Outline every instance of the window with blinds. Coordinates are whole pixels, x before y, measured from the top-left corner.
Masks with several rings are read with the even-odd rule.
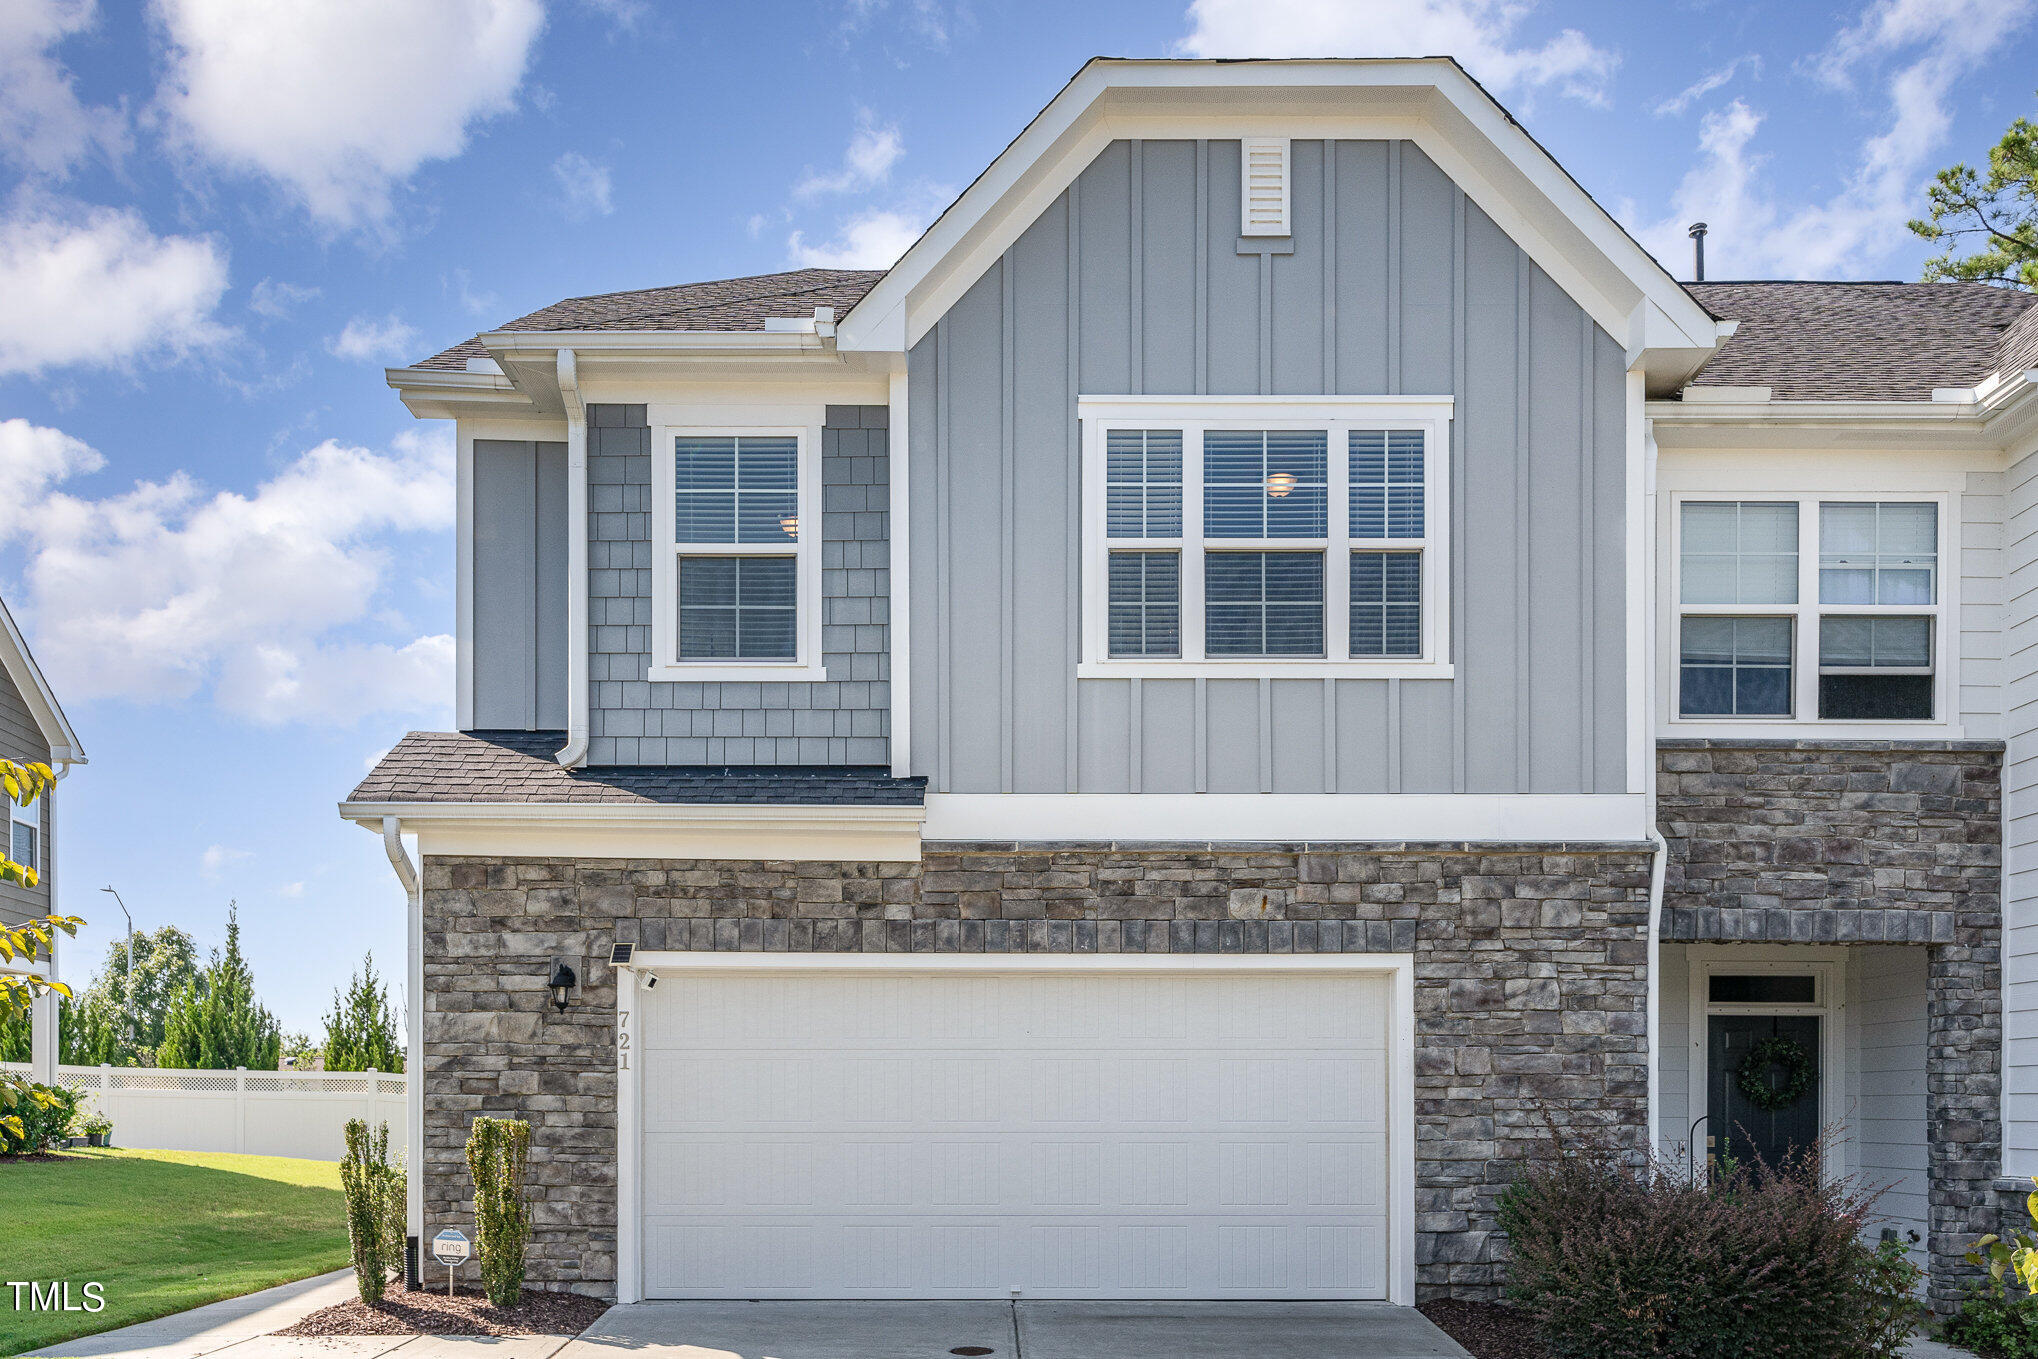
[[[1275,673],[1294,666],[1442,665],[1441,540],[1434,510],[1446,495],[1438,441],[1447,428],[1448,404],[1373,414],[1381,399],[1326,401],[1322,416],[1272,419],[1283,400],[1262,398],[1185,398],[1179,419],[1161,419],[1167,403],[1127,398],[1133,418],[1097,418],[1085,400],[1087,536],[1093,544],[1097,599],[1085,653],[1101,663],[1170,662],[1220,675],[1248,662],[1267,662]]]
[[[1678,720],[1756,719],[1859,723],[1910,723],[1935,721],[1940,708],[1939,638],[1944,616],[1939,578],[1941,506],[1934,498],[1872,501],[1835,500],[1805,495],[1743,500],[1685,498],[1678,501],[1678,690],[1674,712]]]
[[[719,429],[658,426],[653,431],[654,542],[651,679],[821,679],[818,619],[809,615],[818,607],[818,506],[807,502],[817,491],[818,428]]]

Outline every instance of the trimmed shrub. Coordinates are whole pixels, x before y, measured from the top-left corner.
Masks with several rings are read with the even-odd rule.
[[[1501,1200],[1498,1216],[1512,1255],[1509,1296],[1533,1317],[1555,1359],[1626,1359],[1643,1354],[1675,1359],[1832,1359],[1900,1354],[1919,1309],[1913,1293],[1922,1274],[1895,1241],[1877,1250],[1859,1239],[1875,1195],[1818,1175],[1817,1149],[1781,1167],[1738,1166],[1698,1179],[1612,1149],[1590,1148],[1535,1162]]]
[[[68,1087],[25,1082],[17,1087],[18,1097],[13,1109],[1,1111],[9,1113],[19,1122],[20,1132],[16,1133],[11,1124],[0,1123],[0,1156],[30,1155],[51,1150],[68,1136],[81,1098],[77,1091]]]
[[[403,1260],[402,1195],[391,1188],[401,1182],[401,1172],[391,1166],[388,1159],[388,1124],[383,1122],[371,1133],[366,1121],[356,1118],[345,1124],[346,1151],[340,1165],[352,1259],[360,1298],[371,1305],[379,1302],[385,1293],[392,1268],[401,1268]],[[398,1223],[393,1253],[388,1225],[393,1211]]]
[[[528,1121],[485,1117],[475,1118],[466,1151],[475,1192],[476,1254],[486,1295],[492,1306],[509,1307],[520,1301],[525,1270],[525,1254],[531,1232],[531,1215],[525,1184],[531,1133]]]

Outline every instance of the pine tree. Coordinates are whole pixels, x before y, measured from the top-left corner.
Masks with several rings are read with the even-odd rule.
[[[365,1071],[401,1072],[404,1068],[403,1050],[393,1009],[388,1000],[386,988],[375,972],[371,952],[364,960],[364,971],[353,975],[344,996],[335,990],[333,1008],[325,1020],[324,1066],[327,1071]]]
[[[230,905],[225,952],[215,950],[207,966],[174,996],[165,1019],[164,1039],[156,1054],[156,1065],[167,1068],[276,1070],[282,1053],[280,1023],[255,999],[252,973],[240,949],[237,913]]]

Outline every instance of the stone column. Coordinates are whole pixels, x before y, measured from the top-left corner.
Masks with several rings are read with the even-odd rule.
[[[1999,1220],[1994,1184],[2002,1153],[2000,1111],[2002,1024],[1999,947],[1996,930],[1971,931],[1971,942],[1933,945],[1929,948],[1926,1135],[1928,1147],[1930,1294],[1935,1309],[1949,1312],[1960,1298],[1963,1281],[1974,1273],[1963,1258],[1977,1235],[1998,1230]]]

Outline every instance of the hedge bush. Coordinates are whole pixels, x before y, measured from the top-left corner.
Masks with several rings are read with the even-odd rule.
[[[521,1299],[531,1227],[531,1211],[525,1181],[532,1132],[527,1121],[482,1116],[473,1121],[466,1153],[475,1190],[476,1253],[486,1297],[494,1307],[510,1307]]]
[[[18,1137],[6,1126],[0,1124],[0,1156],[17,1156],[49,1151],[69,1134],[81,1097],[77,1091],[68,1087],[32,1084],[23,1088],[24,1095],[10,1112],[21,1121],[22,1133]],[[48,1099],[47,1105],[33,1096],[38,1093]]]
[[[1782,1167],[1736,1166],[1712,1177],[1693,1177],[1609,1148],[1554,1154],[1531,1165],[1500,1202],[1499,1217],[1511,1254],[1509,1296],[1533,1317],[1555,1359],[1632,1359],[1645,1354],[1673,1359],[1830,1359],[1899,1355],[1921,1308],[1913,1295],[1922,1274],[1894,1240],[1877,1249],[1860,1240],[1875,1193],[1821,1179],[1815,1151]]]

